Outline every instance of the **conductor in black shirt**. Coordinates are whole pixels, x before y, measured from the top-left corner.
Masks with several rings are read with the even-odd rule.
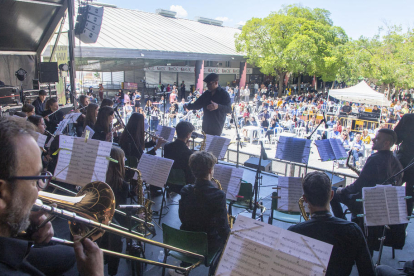
[[[204,80],[207,84],[208,90],[203,93],[195,102],[186,106],[187,110],[197,110],[203,108],[204,115],[203,117],[202,130],[207,134],[220,136],[222,132],[226,117],[226,113],[231,113],[231,103],[229,94],[223,89],[218,85],[219,77],[216,73],[210,73]]]
[[[174,142],[169,143],[164,146],[164,157],[170,159],[174,160],[173,164],[172,169],[179,169],[183,170],[185,174],[186,184],[194,184],[195,179],[191,170],[189,166],[189,159],[193,151],[188,148],[187,143],[190,140],[192,132],[194,131],[194,127],[190,122],[182,121],[177,124],[176,128],[177,138]],[[179,193],[182,187],[180,186],[169,184],[170,190]]]
[[[354,263],[356,264],[359,274],[366,276],[375,275],[373,266],[367,244],[362,231],[357,224],[332,216],[330,210],[330,202],[334,195],[331,186],[330,178],[325,173],[319,172],[313,172],[306,175],[302,182],[303,190],[303,198],[308,205],[311,217],[308,221],[289,227],[289,230],[333,245],[331,256],[327,268],[326,275],[333,275],[337,276],[346,275],[350,275]]]

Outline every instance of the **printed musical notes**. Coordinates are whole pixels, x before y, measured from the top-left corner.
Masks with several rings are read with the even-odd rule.
[[[327,267],[332,249],[332,245],[258,221],[242,216],[238,216],[227,243],[217,269],[216,275],[253,275],[257,276],[280,275],[294,276],[305,275],[324,275]]]
[[[329,161],[345,159],[349,156],[348,155],[340,139],[336,139],[332,138],[331,139],[317,140],[315,141],[320,157],[322,161]]]
[[[58,135],[62,134],[68,123],[69,123],[71,119],[69,119],[71,118],[67,119],[66,118],[59,122],[59,123],[55,132],[54,131],[54,135]]]
[[[279,159],[299,163],[307,164],[309,158],[311,145],[311,141],[307,139],[296,138],[283,136],[280,136],[277,147],[276,158]]]
[[[164,158],[158,156],[147,154],[143,154],[138,164],[137,169],[141,172],[142,180],[151,185],[159,187],[163,187],[166,183],[174,161],[170,159]],[[137,179],[138,176],[136,172],[133,179]]]
[[[206,144],[205,151],[207,152],[211,152],[216,158],[220,160],[223,159],[230,143],[231,139],[225,138],[223,137],[206,134]]]
[[[80,113],[70,113],[65,115],[64,118],[69,120],[69,123],[76,123],[78,118],[79,118],[82,113],[78,112]]]
[[[278,193],[277,210],[286,211],[296,212],[300,212],[298,201],[303,196],[302,179],[299,177],[282,177],[278,176]],[[307,208],[307,203],[304,204],[306,212],[310,212]]]
[[[405,196],[405,187],[401,186],[379,185],[373,187],[364,187],[362,190],[363,203],[365,216],[364,218],[366,226],[378,226],[408,223]]]
[[[34,134],[38,136],[34,139],[37,141],[38,146],[43,148],[44,146],[45,148],[46,139],[47,141],[47,136],[39,133],[38,132],[34,132],[36,133]]]
[[[174,136],[175,132],[175,128],[159,125],[158,126],[156,134],[157,135],[160,137],[164,138],[166,141],[171,142],[173,141]]]
[[[237,200],[237,196],[239,192],[240,188],[241,180],[243,176],[243,169],[233,167],[224,165],[216,164],[214,167],[214,178],[219,181],[223,189],[226,194],[226,198],[232,200]]]
[[[59,151],[58,162],[56,166],[54,174],[57,180],[72,184],[81,186],[94,181],[106,181],[106,174],[108,167],[110,154],[112,143],[89,139],[86,141],[82,138],[60,135],[59,138]]]

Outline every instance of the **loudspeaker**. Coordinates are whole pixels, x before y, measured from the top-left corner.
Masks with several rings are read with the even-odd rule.
[[[77,21],[75,27],[75,34],[82,42],[87,43],[94,43],[97,41],[100,31],[102,22],[103,12],[103,7],[97,7],[90,5],[78,8],[78,12]]]
[[[33,79],[33,90],[39,90],[40,89],[39,80],[37,79]]]
[[[57,62],[41,62],[40,65],[40,72],[39,79],[40,83],[50,83],[59,82],[58,70],[58,66]]]
[[[249,167],[252,168],[257,169],[259,164],[259,158],[252,157],[248,159],[244,164],[245,167]],[[263,160],[262,158],[261,163],[261,170],[267,172],[271,172],[272,168],[272,161],[270,160]]]

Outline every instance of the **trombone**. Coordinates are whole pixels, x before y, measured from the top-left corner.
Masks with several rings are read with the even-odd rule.
[[[39,192],[39,195],[32,209],[35,211],[44,211],[48,214],[69,220],[70,230],[73,235],[78,235],[95,240],[103,235],[104,231],[119,235],[123,237],[132,239],[150,244],[181,253],[188,256],[198,259],[198,262],[188,267],[181,267],[154,261],[106,250],[102,251],[112,256],[120,257],[129,259],[166,268],[170,268],[182,271],[187,275],[191,270],[204,262],[204,256],[189,251],[148,239],[143,237],[108,225],[114,215],[115,209],[115,202],[112,190],[108,184],[99,181],[95,181],[84,186],[75,197],[66,197],[44,192]],[[53,241],[71,246],[72,242],[53,237]],[[57,208],[44,204],[43,201],[57,204]]]
[[[72,196],[78,195],[74,192],[51,182],[47,185],[51,187],[52,187],[56,190],[59,190],[69,194]],[[151,223],[139,218],[135,216],[131,216],[131,219],[137,222],[141,223],[145,223],[147,227],[153,228],[155,231],[154,225]],[[124,231],[128,231],[128,229],[117,224],[111,223],[110,222],[110,226],[117,228]],[[122,216],[127,217],[127,214],[121,210],[115,209],[115,213],[116,213]],[[144,236],[142,233],[139,233],[135,231],[131,232],[137,235]],[[58,198],[55,196],[50,196],[49,194],[49,198]],[[39,195],[46,194],[43,192],[39,192]],[[51,203],[54,200],[50,200]]]

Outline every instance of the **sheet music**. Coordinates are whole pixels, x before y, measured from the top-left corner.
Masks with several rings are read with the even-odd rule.
[[[295,138],[291,137],[281,136],[278,143],[276,153],[276,158],[279,159],[299,163],[307,164],[309,159],[311,144],[311,140],[307,139]]]
[[[331,138],[329,141],[330,143],[335,156],[336,160],[347,159],[348,155],[345,149],[341,140],[340,139],[336,139]]]
[[[78,118],[79,118],[82,113],[78,112],[80,113],[70,113],[65,115],[64,118],[69,120],[69,122],[74,123],[76,123]]]
[[[35,132],[35,135],[37,135],[36,139],[38,146],[43,148],[45,147],[46,139],[47,141],[47,136],[37,132]]]
[[[406,210],[405,191],[405,187],[401,186],[379,185],[373,187],[366,187],[362,189],[364,212],[365,216],[364,218],[366,226],[378,226],[387,225],[408,223]]]
[[[332,245],[310,238],[261,222],[243,216],[239,216],[236,221],[229,238],[217,269],[216,275],[293,275],[325,275],[324,268],[327,267],[332,249]]]
[[[151,185],[159,187],[164,187],[166,183],[174,161],[170,159],[164,158],[158,156],[147,154],[143,154],[138,164],[137,169],[141,172],[142,180]],[[138,176],[135,172],[134,179],[136,180]]]
[[[336,158],[330,142],[328,139],[323,139],[325,140],[316,140],[315,143],[317,147],[320,157],[323,162],[327,161],[331,161],[336,160]]]
[[[68,123],[69,123],[70,119],[63,119],[58,125],[56,131],[55,130],[54,135],[58,135],[62,134]]]
[[[88,126],[86,126],[84,131],[83,132],[81,137],[85,138],[86,132],[86,130],[89,130],[90,134],[89,133],[89,138],[93,137],[93,136],[95,132],[93,129]]]
[[[206,134],[206,144],[205,151],[207,152],[211,152],[216,158],[220,160],[223,159],[230,143],[231,139],[225,138],[223,137]]]
[[[277,210],[286,211],[296,212],[300,212],[298,201],[302,197],[303,193],[302,182],[302,178],[298,177],[280,177],[279,175],[278,180],[278,193]],[[306,203],[304,203],[305,208],[306,212],[309,212],[308,207]]]
[[[110,154],[112,143],[90,139],[85,142],[84,138],[61,135],[59,137],[59,147],[60,149],[57,163],[54,174],[57,179],[67,183],[81,186],[94,181],[106,181],[106,174],[108,167],[109,161],[106,157],[110,157]]]
[[[159,125],[158,126],[157,130],[156,135],[163,138],[169,142],[172,142],[174,137],[175,132],[175,128]]]
[[[226,194],[226,198],[232,200],[237,200],[237,196],[239,192],[242,178],[243,176],[243,169],[219,164],[214,165],[214,178],[219,181],[223,189]]]

